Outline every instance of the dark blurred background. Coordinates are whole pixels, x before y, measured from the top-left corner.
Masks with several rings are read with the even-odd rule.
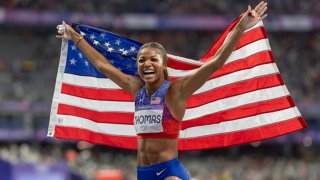
[[[80,142],[60,140],[46,137],[49,119],[51,103],[59,60],[61,40],[55,38],[57,25],[63,20],[67,22],[78,22],[102,28],[141,42],[156,41],[162,43],[169,53],[193,59],[199,59],[209,48],[227,25],[247,8],[248,3],[253,7],[259,2],[255,0],[241,0],[237,1],[227,0],[153,0],[147,1],[131,0],[5,0],[0,0],[0,163],[0,179],[27,180],[107,179],[114,180],[135,180],[136,152]],[[284,80],[301,113],[307,121],[309,128],[292,134],[265,141],[228,148],[202,151],[182,152],[180,158],[195,180],[320,180],[320,174],[320,41],[320,0],[268,0],[268,18],[264,21],[275,59]]]

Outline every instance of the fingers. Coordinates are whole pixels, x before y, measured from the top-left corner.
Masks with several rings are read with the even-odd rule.
[[[261,16],[262,16],[267,9],[267,3],[262,1],[262,2],[258,4],[256,8],[254,9],[260,17]]]
[[[256,11],[258,11],[264,3],[264,1],[262,1],[253,9]]]
[[[64,38],[63,35],[56,35],[57,38],[63,39]]]
[[[58,35],[55,36],[58,38],[64,39],[68,38],[67,32],[68,28],[67,30],[67,25],[64,20],[63,22],[62,20],[62,24],[57,25],[56,29],[57,28],[58,29],[57,33],[58,31]]]
[[[261,17],[267,10],[267,7],[263,7],[265,8],[263,9],[259,12],[256,13]]]
[[[260,19],[261,20],[265,19],[267,16],[267,14],[263,15]]]

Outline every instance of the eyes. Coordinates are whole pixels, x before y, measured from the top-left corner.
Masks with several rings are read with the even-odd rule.
[[[147,59],[148,58],[144,58],[142,57],[138,59],[139,64],[140,63],[144,63]],[[153,57],[149,59],[151,60],[149,61],[154,62],[158,62],[159,60],[157,58]]]

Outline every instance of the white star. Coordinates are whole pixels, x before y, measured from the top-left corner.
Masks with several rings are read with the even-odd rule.
[[[73,65],[75,65],[76,61],[74,58],[70,60],[70,64]]]
[[[119,49],[119,51],[124,52],[124,48],[120,48],[122,49]]]
[[[83,56],[80,52],[79,54],[78,52],[79,58],[83,58]]]
[[[90,37],[91,39],[95,39],[95,35],[93,34],[91,34]]]
[[[133,45],[130,49],[130,51],[135,51],[136,49]]]
[[[106,51],[111,52],[114,50],[112,47],[108,47],[108,50]]]
[[[109,42],[105,42],[104,45],[108,47],[110,46],[110,43]]]
[[[119,46],[121,42],[119,38],[118,41],[117,39],[115,44],[117,44]]]
[[[86,34],[84,32],[80,31],[81,36],[85,36]]]
[[[122,54],[123,55],[127,55],[128,51],[126,50],[124,50]]]
[[[76,50],[76,46],[74,45],[71,46],[72,50]]]
[[[97,46],[99,43],[98,41],[94,40],[93,44]]]
[[[85,61],[85,65],[88,66],[89,64],[89,62],[87,61]]]
[[[105,33],[101,33],[100,36],[104,38],[105,37]]]

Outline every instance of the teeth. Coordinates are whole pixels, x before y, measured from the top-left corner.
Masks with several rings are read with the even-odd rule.
[[[148,70],[144,71],[144,73],[154,73],[154,71],[152,70]]]

